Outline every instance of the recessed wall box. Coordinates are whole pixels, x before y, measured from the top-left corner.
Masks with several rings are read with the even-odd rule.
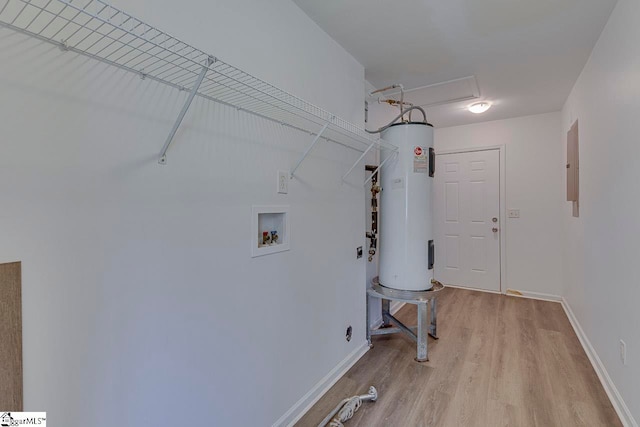
[[[252,206],[251,247],[251,256],[256,257],[290,250],[289,206],[256,206]]]

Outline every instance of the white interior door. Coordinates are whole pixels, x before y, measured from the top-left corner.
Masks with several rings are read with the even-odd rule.
[[[500,171],[499,150],[480,151],[438,155],[436,160],[434,225],[435,229],[435,278],[446,284],[496,291],[500,291]]]

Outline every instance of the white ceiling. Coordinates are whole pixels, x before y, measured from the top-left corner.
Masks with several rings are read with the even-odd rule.
[[[480,100],[489,100],[495,105],[486,114],[474,115],[465,110],[471,101],[428,107],[429,121],[439,127],[443,127],[560,110],[584,65],[617,0],[321,0],[294,0],[311,18],[364,66],[366,79],[377,88],[401,82],[406,90],[475,75],[480,91]]]

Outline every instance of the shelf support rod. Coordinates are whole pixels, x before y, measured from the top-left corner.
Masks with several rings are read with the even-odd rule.
[[[368,147],[356,161],[347,172],[343,175],[342,179],[343,183],[346,178],[363,159],[373,147],[379,144],[379,142],[377,141],[373,141]]]
[[[331,122],[327,122],[322,128],[316,135],[312,143],[311,144],[304,153],[303,155],[292,170],[291,169],[290,175],[290,179],[292,179],[293,178],[296,171],[309,154],[313,148],[320,139],[321,136],[327,128]]]
[[[365,181],[363,185],[366,185],[376,174],[384,165],[388,161],[393,157],[394,157],[398,155],[398,150],[394,150],[378,167]]]
[[[166,140],[159,157],[158,163],[162,165],[166,165],[166,153],[174,138],[176,133],[182,122],[192,102],[210,67],[216,60],[213,56],[209,56],[198,77],[192,88],[190,93],[172,128]]]

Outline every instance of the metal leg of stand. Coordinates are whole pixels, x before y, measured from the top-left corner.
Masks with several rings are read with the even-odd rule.
[[[430,302],[431,306],[431,317],[430,321],[431,325],[430,330],[431,330],[430,334],[433,338],[438,339],[437,332],[437,298],[433,297]]]
[[[366,337],[369,347],[371,348],[373,347],[371,337],[370,313],[371,309],[370,304],[370,298],[367,294],[366,297]]]
[[[380,327],[388,327],[390,324],[384,315],[385,313],[389,313],[390,315],[390,300],[385,299],[381,299],[382,317],[382,326]]]
[[[406,291],[387,288],[381,285],[376,277],[372,282],[372,287],[367,289],[367,295],[381,300],[382,325],[380,329],[371,330],[371,324],[367,325],[367,335],[370,345],[372,336],[404,333],[413,340],[417,341],[416,362],[425,362],[429,361],[428,352],[428,336],[437,339],[437,302],[436,293],[445,288],[442,284],[434,280],[432,289],[428,291]],[[414,327],[405,325],[390,314],[390,304],[391,300],[416,305],[418,325]],[[370,315],[372,307],[367,305],[368,315]]]
[[[429,326],[428,305],[428,300],[423,303],[417,304],[418,329],[417,334],[417,357],[414,359],[418,362],[424,362],[428,361],[427,345],[428,337]]]

